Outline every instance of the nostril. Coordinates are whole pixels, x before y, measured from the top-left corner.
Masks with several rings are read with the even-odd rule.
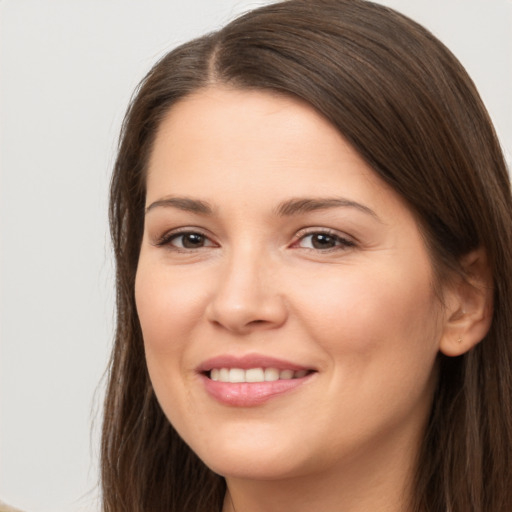
[[[281,326],[287,319],[287,310],[281,297],[271,292],[265,292],[259,287],[255,285],[251,288],[245,287],[241,290],[233,285],[231,287],[225,286],[219,288],[209,304],[206,312],[208,320],[216,327],[222,327],[233,332],[245,333],[253,329],[258,330]]]

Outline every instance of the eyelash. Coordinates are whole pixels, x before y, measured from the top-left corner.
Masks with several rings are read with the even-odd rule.
[[[184,239],[183,238],[188,235],[195,235],[201,237],[205,241],[211,241],[209,237],[199,231],[195,231],[188,229],[190,230],[176,231],[171,232],[165,234],[156,241],[155,245],[160,247],[164,246],[168,246],[174,250],[184,252],[188,252],[203,248],[203,246],[197,248],[193,248],[179,247],[172,245],[172,242],[180,238]],[[206,247],[214,246],[215,245],[212,241],[211,245],[207,245]]]
[[[215,243],[211,241],[209,237],[199,231],[190,230],[166,233],[156,241],[155,245],[160,247],[165,246],[169,246],[174,250],[180,252],[188,252],[198,250],[207,247],[215,247]],[[318,236],[325,237],[336,244],[332,247],[325,248],[309,247],[301,247],[304,249],[312,251],[329,252],[341,250],[345,250],[356,245],[354,241],[348,239],[341,236],[333,230],[324,229],[318,229],[306,231],[299,231],[294,242],[291,245],[292,248],[301,248],[300,243],[310,237]],[[204,242],[209,241],[210,245],[203,245],[199,247],[183,247],[183,240],[180,247],[172,245],[172,241],[188,236],[199,236]]]
[[[304,249],[313,251],[328,252],[343,250],[356,246],[355,242],[347,238],[345,238],[336,232],[332,230],[324,228],[311,228],[308,230],[300,231],[297,235],[297,240],[292,245],[292,247],[296,247],[303,241],[309,237],[322,236],[332,240],[336,244],[332,247],[324,248],[323,249],[312,247],[301,247]]]

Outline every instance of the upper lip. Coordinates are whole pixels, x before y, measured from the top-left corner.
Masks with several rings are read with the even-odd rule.
[[[226,355],[222,355],[211,358],[201,363],[196,371],[201,373],[208,372],[214,368],[238,368],[242,369],[261,368],[275,368],[279,370],[291,370],[295,371],[306,370],[315,370],[313,368],[285,360],[259,354],[247,354],[242,356]]]

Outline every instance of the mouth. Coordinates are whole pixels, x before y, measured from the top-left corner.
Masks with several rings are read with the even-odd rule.
[[[289,380],[302,378],[313,372],[313,370],[302,369],[298,370],[286,369],[281,370],[273,367],[258,367],[245,369],[241,368],[234,368],[223,367],[219,368],[214,368],[204,373],[207,377],[213,381],[228,383],[250,383],[273,382],[280,380]]]
[[[292,362],[256,354],[247,354],[242,357],[227,355],[212,358],[200,365],[197,371],[200,376],[206,391],[211,397],[224,405],[235,407],[250,407],[263,405],[268,401],[294,392],[311,381],[318,372],[317,369],[311,368]]]

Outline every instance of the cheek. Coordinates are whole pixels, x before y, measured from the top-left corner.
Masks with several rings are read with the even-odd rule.
[[[395,427],[417,413],[419,418],[424,418],[430,408],[435,381],[435,363],[438,351],[438,341],[442,331],[439,319],[440,306],[427,279],[420,279],[411,274],[405,279],[399,270],[395,274],[390,270],[385,277],[377,273],[367,272],[359,274],[355,271],[337,282],[333,280],[318,293],[310,288],[310,293],[302,295],[302,309],[309,312],[305,324],[310,330],[310,335],[323,350],[329,360],[330,378],[327,387],[341,404],[350,404],[350,415],[359,432],[371,432],[376,424],[384,430],[391,426]],[[344,415],[344,408],[340,406],[341,413],[331,415],[324,419],[334,430]]]
[[[204,290],[201,285],[201,279],[195,279],[191,276],[179,279],[175,274],[165,270],[156,265],[145,264],[143,259],[138,268],[135,285],[135,301],[147,352],[153,352],[161,354],[176,352],[180,347],[180,343],[186,333],[190,334],[201,318],[203,307]]]
[[[363,271],[353,268],[336,276],[333,272],[329,279],[316,280],[306,283],[296,304],[306,326],[311,329],[311,333],[333,358],[340,357],[360,358],[366,361],[387,359],[388,364],[407,360],[408,364],[425,365],[426,360],[433,360],[437,352],[437,343],[441,335],[440,306],[428,277],[429,273],[387,266],[385,272],[380,272],[376,269],[367,268]]]
[[[192,376],[186,363],[187,348],[192,330],[199,319],[197,290],[194,289],[194,281],[178,279],[163,266],[157,263],[148,261],[141,257],[135,283],[135,301],[143,336],[146,362],[152,385],[163,410],[173,424],[179,421],[187,409],[192,408],[193,401],[188,398],[187,383]]]

